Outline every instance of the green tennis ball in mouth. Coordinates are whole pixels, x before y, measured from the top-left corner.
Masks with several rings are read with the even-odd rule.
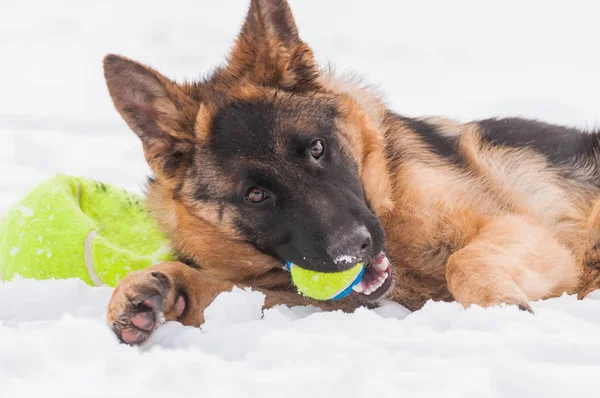
[[[55,279],[78,278],[91,285],[105,285],[114,286],[129,272],[146,268],[152,264],[173,259],[165,236],[160,232],[146,209],[144,199],[117,187],[91,180],[63,175],[57,175],[34,188],[9,210],[0,221],[0,279],[9,280],[16,275],[33,279]]]
[[[365,270],[363,263],[358,263],[353,267],[347,270],[339,272],[329,273],[318,272],[302,268],[290,262],[286,262],[286,267],[291,273],[292,280],[299,293],[311,298],[322,301],[329,300],[337,300],[342,298],[351,293],[353,287],[361,281]]]

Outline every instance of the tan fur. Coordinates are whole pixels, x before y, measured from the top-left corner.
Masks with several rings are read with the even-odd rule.
[[[510,215],[490,219],[484,223],[474,238],[465,246],[451,255],[446,266],[446,279],[453,297],[466,306],[474,304],[485,306],[506,303],[528,307],[528,302],[567,292],[573,294],[578,284],[579,270],[571,252],[556,241],[546,228],[532,223],[522,217]]]
[[[436,126],[440,134],[452,137],[461,135],[463,132],[464,126],[460,123],[451,119],[443,117],[437,116],[432,116],[423,118],[424,121],[432,125]]]
[[[339,128],[345,134],[348,151],[357,161],[364,189],[376,216],[383,217],[394,208],[392,197],[392,188],[390,180],[386,177],[389,173],[384,153],[385,147],[383,139],[379,134],[375,123],[361,107],[349,95],[342,95],[340,99],[340,108],[345,115],[344,119],[340,117]]]
[[[363,83],[361,79],[358,75],[348,74],[341,76],[337,74],[334,67],[330,65],[327,68],[320,70],[319,81],[322,86],[331,91],[349,96],[363,112],[367,114],[377,133],[384,133],[381,129],[381,124],[387,111],[386,105],[382,96],[375,87]]]
[[[181,253],[185,253],[187,258],[197,264],[201,264],[204,271],[222,280],[227,280],[237,283],[260,281],[260,286],[267,288],[284,288],[291,291],[292,289],[288,273],[283,270],[281,263],[269,256],[262,254],[251,245],[245,243],[232,233],[230,229],[223,230],[218,223],[212,223],[205,219],[193,214],[188,207],[178,201],[172,201],[172,192],[159,185],[151,185],[148,192],[148,207],[162,228],[169,236],[174,249]]]

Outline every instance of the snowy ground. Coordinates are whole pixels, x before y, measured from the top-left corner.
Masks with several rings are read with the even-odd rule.
[[[224,295],[210,309],[203,331],[167,323],[142,350],[120,345],[102,322],[110,288],[91,288],[77,281],[17,281],[0,284],[0,396],[95,397],[121,396],[286,397],[301,396],[514,397],[590,395],[597,392],[600,369],[600,300],[566,297],[533,304],[535,316],[509,308],[463,310],[456,304],[432,303],[412,315],[396,305],[377,311],[359,311],[353,315],[317,313],[309,309],[278,308],[266,312],[261,321],[259,293],[239,292]],[[320,62],[333,61],[341,70],[355,69],[363,72],[369,82],[381,84],[393,109],[410,116],[441,114],[461,120],[499,115],[519,115],[582,127],[596,126],[600,115],[600,83],[596,1],[522,1],[484,2],[476,0],[432,1],[290,0],[303,38],[313,47]],[[116,52],[147,62],[172,77],[189,79],[203,74],[221,61],[232,41],[245,10],[246,0],[126,1],[36,1],[1,0],[0,27],[0,212],[36,183],[56,172],[84,175],[140,191],[147,170],[137,138],[128,131],[111,105],[102,79],[101,60],[105,53]]]

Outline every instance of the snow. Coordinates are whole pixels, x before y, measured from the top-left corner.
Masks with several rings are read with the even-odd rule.
[[[173,396],[182,397],[306,397],[371,396],[386,397],[563,397],[596,393],[600,362],[600,291],[580,302],[569,296],[531,304],[537,315],[520,312],[514,307],[463,310],[457,303],[430,303],[412,315],[394,302],[376,310],[360,310],[353,314],[323,313],[313,308],[275,308],[261,313],[262,294],[240,290],[221,295],[207,311],[207,322],[202,330],[167,322],[142,349],[120,345],[104,323],[104,312],[112,289],[90,287],[79,281],[33,281],[20,279],[0,284],[0,396],[91,397]],[[510,115],[532,117],[579,127],[596,126],[600,107],[600,54],[597,50],[597,4],[589,1],[507,0],[495,3],[472,0],[373,1],[345,0],[291,0],[301,35],[313,48],[320,62],[333,61],[341,71],[352,69],[362,72],[368,82],[380,84],[392,108],[408,116],[445,115],[459,120]],[[0,88],[0,214],[32,186],[58,171],[103,180],[140,193],[148,171],[137,137],[127,129],[112,106],[103,81],[101,63],[103,55],[113,51],[150,64],[171,77],[187,79],[203,75],[223,60],[244,15],[247,0],[108,1],[68,0],[26,2],[3,0],[0,15]]]
[[[111,292],[111,288],[91,288],[76,280],[38,282],[19,279],[0,286],[0,303],[11,303],[0,307],[0,390],[8,397],[35,396],[41,392],[46,396],[86,397],[175,396],[202,396],[319,397],[372,395],[387,397],[407,395],[413,397],[546,396],[550,397],[573,396],[597,389],[596,373],[600,370],[600,301],[589,299],[578,301],[568,296],[533,304],[535,316],[512,307],[465,310],[456,303],[429,303],[420,311],[411,314],[394,302],[374,311],[362,309],[352,314],[324,313],[314,308],[288,308],[283,306],[260,312],[264,297],[261,293],[237,289],[219,296],[207,312],[207,321],[202,330],[171,322],[162,326],[144,347],[134,348],[119,344],[103,323],[105,306]]]
[[[345,264],[353,263],[356,259],[356,257],[348,255],[342,255],[337,257],[336,257],[334,261],[336,264],[341,263],[347,263]]]

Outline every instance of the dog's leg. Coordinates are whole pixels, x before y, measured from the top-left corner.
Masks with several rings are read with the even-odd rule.
[[[159,325],[166,321],[178,321],[187,326],[200,326],[204,321],[204,310],[220,293],[232,290],[235,284],[217,279],[203,271],[197,270],[179,262],[166,262],[151,267],[145,270],[131,273],[122,280],[115,289],[109,304],[107,314],[107,322],[123,342],[130,344],[143,344]],[[314,305],[327,310],[353,310],[359,306],[354,300],[348,299],[332,302],[319,302],[308,299],[294,292],[268,290],[255,288],[266,295],[265,309],[280,304],[291,306],[306,305]]]
[[[571,251],[556,241],[548,230],[519,216],[503,216],[490,219],[484,223],[479,232],[470,243],[450,256],[446,270],[446,276],[449,289],[455,299],[466,307],[472,305],[489,306],[503,303],[514,304],[525,310],[531,311],[528,301],[559,295],[566,291],[571,293],[576,289],[580,268],[577,264]]]

